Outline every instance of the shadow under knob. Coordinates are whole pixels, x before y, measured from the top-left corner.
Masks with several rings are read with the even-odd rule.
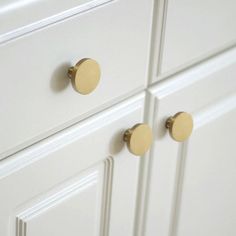
[[[69,78],[71,78],[71,81],[74,89],[81,94],[85,95],[91,93],[97,86],[100,80],[101,73],[99,64],[94,60],[89,58],[85,58],[81,60],[74,66],[69,68],[68,73]]]
[[[150,147],[152,143],[152,131],[150,127],[146,124],[137,124],[130,129],[126,130],[124,134],[123,139],[127,144],[127,146],[130,152],[135,155],[140,156],[144,155],[148,150]]]
[[[178,112],[173,116],[168,118],[166,122],[166,128],[170,129],[169,130],[170,135],[174,140],[178,142],[182,142],[186,140],[191,134],[193,129],[193,119],[191,115],[191,114],[184,112]]]

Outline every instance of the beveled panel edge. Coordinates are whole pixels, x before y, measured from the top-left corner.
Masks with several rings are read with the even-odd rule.
[[[101,6],[117,0],[91,0],[90,2],[84,3],[81,4],[75,7],[73,7],[69,9],[58,13],[40,20],[36,21],[15,29],[7,32],[0,35],[0,45],[14,39],[24,35],[43,28],[73,16],[93,9]]]
[[[112,156],[110,156],[104,160],[104,181],[103,186],[102,201],[102,205],[101,209],[102,209],[101,215],[100,230],[100,235],[107,236],[109,235],[109,226],[110,220],[111,202],[112,194],[113,182],[114,164],[114,160]]]
[[[69,198],[74,195],[81,190],[97,183],[99,179],[103,180],[103,185],[101,195],[102,206],[100,228],[101,235],[108,235],[111,202],[112,190],[112,186],[114,166],[114,162],[113,157],[109,156],[102,162],[95,164],[95,166],[91,167],[93,171],[88,174],[86,174],[88,170],[85,170],[74,177],[73,177],[65,182],[55,186],[52,190],[49,190],[49,192],[43,193],[43,198],[41,195],[36,197],[36,199],[32,199],[22,205],[17,207],[16,211],[12,215],[12,220],[15,221],[15,228],[16,236],[23,236],[27,235],[27,222],[36,216],[50,208]],[[81,175],[83,176],[81,179]],[[39,199],[39,201],[36,200]]]
[[[81,174],[79,174],[79,175],[75,177],[74,181],[70,180],[69,183],[62,184],[62,186],[66,186],[61,188],[63,190],[56,191],[58,187],[54,190],[49,191],[48,193],[43,193],[44,197],[43,198],[39,196],[35,197],[40,199],[42,199],[38,202],[30,204],[30,200],[28,206],[28,202],[26,208],[16,215],[16,235],[19,236],[23,236],[27,235],[27,222],[36,216],[39,215],[54,206],[76,194],[76,193],[97,183],[99,178],[100,173],[98,172],[100,171],[98,167],[93,167],[94,171],[88,174],[82,174],[83,175],[84,175],[81,179]]]

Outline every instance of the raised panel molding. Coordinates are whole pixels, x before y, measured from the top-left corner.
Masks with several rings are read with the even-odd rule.
[[[104,236],[108,236],[109,234],[110,213],[111,207],[112,188],[113,178],[114,165],[114,161],[113,157],[108,157],[104,162],[104,180],[103,197],[103,201],[101,207],[103,210],[102,209],[101,222],[101,231],[100,229],[101,234],[99,235]]]
[[[42,196],[38,196],[39,201],[36,200],[37,203],[27,207],[16,216],[16,228],[17,236],[27,236],[44,235],[50,236],[50,232],[53,234],[58,235],[58,229],[60,232],[60,225],[65,229],[70,226],[80,232],[80,228],[88,233],[93,231],[99,232],[100,224],[100,217],[102,208],[100,208],[102,200],[102,194],[104,178],[104,164],[103,164],[89,170],[81,176],[81,175],[73,179],[69,185],[64,187],[62,185],[59,191],[55,190],[49,191],[52,193],[46,193]],[[83,218],[87,220],[88,225],[79,225],[84,223]],[[77,220],[81,217],[81,221]],[[71,232],[69,228],[67,232]],[[51,230],[57,231],[55,233]],[[63,233],[59,235],[64,235]]]
[[[85,173],[80,174],[76,177],[57,187],[49,192],[42,195],[33,200],[34,203],[27,202],[25,206],[21,206],[20,213],[16,213],[16,236],[35,236],[35,234],[40,235],[50,236],[50,232],[54,234],[57,232],[52,232],[52,229],[58,230],[63,223],[63,230],[67,224],[77,230],[77,232],[84,233],[86,229],[87,235],[93,235],[92,232],[101,232],[96,235],[106,236],[108,234],[109,222],[109,217],[112,187],[113,165],[113,158],[109,157],[102,163],[85,171]],[[47,225],[42,223],[47,218]],[[68,212],[68,207],[74,207]],[[80,222],[85,224],[79,226]],[[77,222],[80,217],[81,221]],[[41,232],[42,227],[45,228]],[[86,218],[86,224],[84,221]]]

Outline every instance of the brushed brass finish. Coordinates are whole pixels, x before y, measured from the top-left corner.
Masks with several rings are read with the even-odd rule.
[[[140,156],[144,155],[148,150],[150,147],[152,143],[152,131],[150,127],[146,124],[144,124],[140,123],[142,124],[137,124],[130,129],[126,130],[124,134],[123,139],[127,144],[127,146],[130,152],[135,155]]]
[[[89,58],[85,58],[81,60],[74,66],[69,68],[68,71],[68,75],[70,79],[71,77],[72,84],[74,89],[81,94],[85,95],[91,93],[97,86],[100,80],[101,73],[99,64],[94,60]]]
[[[184,112],[178,112],[173,116],[168,118],[166,122],[166,128],[170,129],[169,130],[170,135],[174,140],[178,142],[182,142],[186,140],[191,134],[193,129],[193,119],[191,115],[191,114]]]

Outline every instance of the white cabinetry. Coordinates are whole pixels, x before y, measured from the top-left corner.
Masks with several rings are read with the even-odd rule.
[[[51,0],[2,0],[0,4],[0,66],[1,76],[0,99],[0,236],[236,236],[236,59],[235,0],[69,0],[65,1]],[[177,142],[172,139],[166,127],[166,119],[180,112],[186,112],[193,117],[194,128],[190,137],[184,142]],[[74,90],[72,84],[90,91],[96,87],[91,94]],[[145,156],[134,156],[131,152]]]
[[[25,20],[24,24],[29,23],[22,28],[29,30],[22,37],[0,44],[0,62],[1,77],[4,81],[4,86],[0,86],[0,159],[5,157],[34,142],[46,137],[115,103],[145,88],[148,65],[148,55],[151,24],[152,1],[121,0],[117,1],[104,1],[99,0],[91,1],[77,1],[78,7],[66,11],[62,14],[55,15],[42,21],[36,21],[36,15],[43,17],[43,10],[47,1],[38,1],[37,14],[28,15],[28,9],[32,4],[27,5],[19,11],[25,11],[19,21]],[[67,69],[83,58],[93,58],[99,63],[101,70],[101,80],[96,90],[88,96],[82,96],[74,91],[67,76]],[[0,22],[4,22],[5,14],[0,11]],[[58,20],[59,16],[64,19],[52,25],[52,19]],[[8,20],[9,28],[15,27],[14,22]],[[40,29],[28,28],[40,24]],[[12,16],[14,8],[7,13]],[[42,27],[44,21],[50,26]],[[55,9],[47,5],[49,11]],[[69,3],[75,3],[71,0],[66,7],[71,7]],[[7,33],[14,37],[13,32]],[[61,3],[65,1],[56,1]]]
[[[209,58],[235,45],[236,41],[236,32],[235,28],[236,16],[236,0],[163,0],[159,0],[155,2],[155,13],[153,27],[153,46],[152,53],[154,57],[151,61],[153,65],[153,78],[150,78],[152,82],[165,78],[170,75],[187,68],[201,61]]]
[[[6,160],[1,161],[0,170],[0,187],[1,191],[0,200],[0,236],[11,236],[50,236],[54,235],[61,236],[69,235],[73,236],[80,235],[92,236],[97,235],[110,235],[114,236],[127,235],[133,235],[135,227],[136,199],[138,188],[140,158],[136,157],[129,152],[122,139],[124,131],[135,124],[142,122],[144,95],[141,94],[87,120],[35,145],[24,150]]]
[[[149,192],[147,198],[146,235],[151,236],[156,235],[167,236],[171,235],[182,236],[220,236],[224,235],[231,236],[236,235],[236,206],[235,202],[236,196],[236,121],[236,50],[234,49],[196,67],[182,73],[170,80],[150,89],[150,113],[154,115],[150,118],[155,133],[155,137],[150,162],[150,169]],[[189,140],[183,143],[175,142],[169,135],[165,127],[165,119],[179,111],[186,111],[192,114],[194,119],[194,130]]]

